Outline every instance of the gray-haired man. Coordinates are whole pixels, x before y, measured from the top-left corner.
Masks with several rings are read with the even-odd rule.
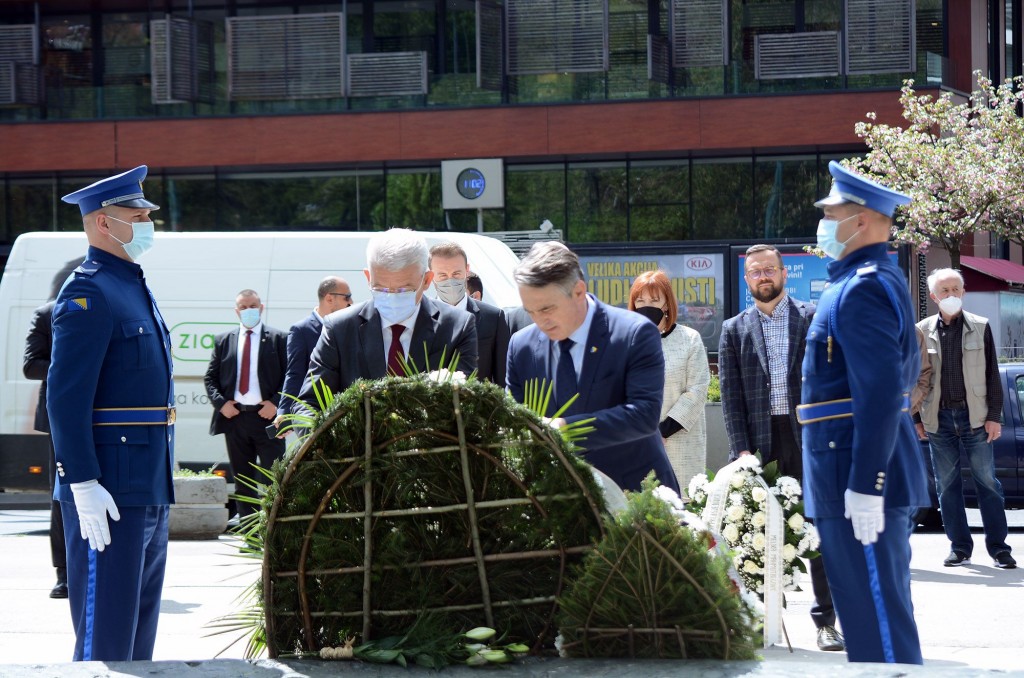
[[[336,393],[344,390],[358,379],[377,379],[393,374],[404,376],[399,356],[403,356],[420,371],[437,369],[458,352],[457,369],[469,375],[477,367],[478,353],[475,321],[471,314],[424,297],[423,293],[431,284],[432,274],[428,269],[429,250],[423,237],[411,230],[395,228],[372,236],[367,247],[367,267],[364,271],[370,288],[372,299],[330,315],[324,319],[324,328],[310,359],[310,372],[303,384],[299,398],[311,406],[316,402],[311,381],[319,381]]]

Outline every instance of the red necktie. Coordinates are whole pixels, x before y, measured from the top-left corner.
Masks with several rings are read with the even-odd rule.
[[[249,388],[250,358],[250,338],[252,334],[252,330],[246,330],[245,338],[243,343],[241,367],[241,372],[239,380],[239,392],[244,395],[248,392]]]
[[[405,376],[399,357],[404,355],[400,340],[405,327],[399,324],[395,324],[391,326],[392,338],[387,357],[388,373],[397,376]]]

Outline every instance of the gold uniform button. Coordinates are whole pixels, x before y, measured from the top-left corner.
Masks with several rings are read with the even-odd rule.
[[[144,333],[144,329],[141,327],[139,327],[139,332],[140,334]]]
[[[883,485],[881,483],[877,483],[875,486],[875,489],[879,491],[880,491],[883,489]]]

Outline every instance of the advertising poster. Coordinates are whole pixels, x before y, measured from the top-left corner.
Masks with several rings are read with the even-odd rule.
[[[686,254],[624,254],[591,256],[581,253],[580,258],[590,292],[603,302],[623,308],[627,308],[630,289],[636,277],[643,272],[660,269],[666,272],[671,281],[678,304],[678,323],[691,327],[700,333],[708,350],[717,353],[721,326],[724,315],[725,256],[720,253]]]
[[[797,299],[817,303],[828,281],[827,264],[833,260],[804,252],[789,253],[783,252],[782,257],[787,273],[786,290],[788,294]],[[743,274],[745,270],[745,253],[738,254],[737,267],[739,274],[739,283],[737,287],[737,312],[752,306],[754,302]],[[894,251],[889,253],[892,262],[898,265],[898,254]]]

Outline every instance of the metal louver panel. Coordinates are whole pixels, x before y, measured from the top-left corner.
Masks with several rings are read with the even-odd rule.
[[[503,36],[502,21],[502,8],[500,4],[487,0],[476,0],[476,50],[477,72],[477,88],[500,92],[503,82],[504,53],[502,43]]]
[[[508,75],[522,75],[579,72],[602,72],[608,70],[608,0],[506,0],[505,15],[507,70]]]
[[[229,98],[234,100],[251,99],[273,99],[277,100],[344,97],[343,57],[345,50],[344,14],[340,13],[313,14],[278,16],[233,17],[227,19],[228,69]]]
[[[211,52],[207,49],[201,55],[197,23],[189,19],[168,17],[162,20],[154,20],[150,22],[152,102],[156,104],[169,104],[198,100],[198,72],[200,67],[198,62],[201,57],[208,63]]]
[[[914,0],[845,0],[844,6],[845,26],[845,69],[848,74],[866,74],[910,72],[916,70],[915,59],[916,22]]]
[[[419,95],[426,95],[428,90],[427,52],[393,52],[391,53],[353,54],[348,56],[348,94],[353,97]]]
[[[672,42],[672,59],[674,67],[713,67],[727,64],[726,34],[727,0],[672,0],[670,33]]]
[[[40,81],[40,70],[37,65],[38,61],[38,32],[36,26],[32,24],[0,26],[0,105],[36,105],[42,101],[42,85]]]
[[[652,81],[668,85],[670,68],[669,63],[671,45],[667,37],[648,34],[647,38],[648,58],[648,79]]]
[[[840,74],[839,33],[834,31],[817,32],[757,35],[755,39],[755,78],[763,80],[772,79],[818,77],[836,76]]]

